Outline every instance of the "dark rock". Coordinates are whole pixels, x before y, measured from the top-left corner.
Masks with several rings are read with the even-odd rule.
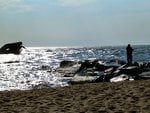
[[[150,68],[150,62],[148,62],[146,66],[148,68]]]
[[[47,50],[45,51],[47,52],[53,52],[53,50],[49,49]]]
[[[106,74],[104,77],[104,82],[110,82],[110,79],[114,76],[111,74]]]
[[[77,71],[78,69],[79,71],[79,69],[81,65],[81,64],[76,63],[78,62],[70,61],[63,61],[60,63],[60,67],[56,69],[56,73],[57,72],[61,74],[61,76],[66,77],[73,77]]]
[[[95,67],[96,67],[96,70],[101,71],[105,71],[105,70],[110,68],[111,67],[103,64],[101,64],[97,63]]]
[[[126,64],[122,65],[116,69],[118,69],[118,70],[128,67],[128,65]]]
[[[140,79],[150,79],[150,71],[146,72],[142,72],[141,74],[139,74]]]
[[[108,74],[112,74],[113,73],[115,69],[112,67],[107,69],[104,71],[104,72]]]
[[[99,78],[98,78],[93,82],[104,82],[104,76],[106,75],[103,75],[99,76]]]
[[[88,60],[84,60],[86,61],[82,62],[80,68],[75,72],[78,73],[84,69],[93,68],[94,68],[97,63],[97,60],[92,61]]]
[[[114,76],[111,74],[105,74],[100,76],[99,75],[99,79],[98,77],[94,82],[110,82],[110,79]]]
[[[3,62],[6,63],[19,63],[21,61],[9,61],[7,62]]]
[[[10,43],[6,44],[0,48],[0,54],[20,54],[21,50],[21,48],[24,48],[24,46],[22,46],[22,42],[17,42],[13,43]]]
[[[70,67],[76,64],[77,64],[77,62],[71,61],[65,61],[65,60],[60,63],[60,68]]]
[[[89,83],[93,83],[93,81],[86,80],[88,81],[70,81],[67,83],[71,85],[82,84]]]
[[[121,71],[118,71],[117,75],[124,74],[131,75],[135,76],[139,74],[140,72],[139,68],[136,66],[130,66],[128,67],[127,67],[119,69]]]
[[[46,65],[42,65],[40,69],[43,70],[51,70],[52,72],[52,68],[50,66]]]

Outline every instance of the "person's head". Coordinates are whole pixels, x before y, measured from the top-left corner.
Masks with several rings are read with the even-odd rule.
[[[128,44],[128,48],[129,47],[132,45]]]

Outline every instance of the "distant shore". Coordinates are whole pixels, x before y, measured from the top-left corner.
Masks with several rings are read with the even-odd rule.
[[[13,113],[11,112],[20,113],[125,113],[123,112],[132,113],[148,113],[150,110],[150,80],[142,80],[138,81],[129,81],[114,83],[96,83],[80,84],[66,87],[58,88],[53,88],[36,90],[22,91],[6,91],[0,92],[0,113]]]

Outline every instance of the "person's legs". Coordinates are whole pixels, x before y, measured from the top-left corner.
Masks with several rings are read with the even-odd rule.
[[[127,56],[127,62],[128,66],[130,62],[130,59],[128,55]]]
[[[127,63],[128,65],[132,65],[132,55],[127,55]]]
[[[130,57],[130,65],[132,65],[132,54]]]

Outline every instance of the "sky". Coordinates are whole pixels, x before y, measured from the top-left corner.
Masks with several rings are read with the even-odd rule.
[[[129,43],[133,45],[137,45],[150,44],[150,0],[0,0],[0,44],[1,46],[6,43],[9,43],[18,41],[22,41],[25,46],[105,46],[122,45],[126,45]]]

